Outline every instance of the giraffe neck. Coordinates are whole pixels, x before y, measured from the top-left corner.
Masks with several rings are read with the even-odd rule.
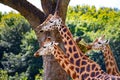
[[[90,77],[88,76],[93,77],[95,77],[99,74],[103,72],[100,67],[97,63],[89,59],[84,55],[76,44],[76,43],[73,39],[72,35],[68,28],[64,25],[60,25],[62,26],[58,27],[58,30],[60,34],[62,37],[62,39],[65,45],[64,45],[66,50],[66,54],[69,59],[70,62],[75,65],[81,68],[76,72],[79,72],[81,74],[81,78],[83,78],[84,79]]]
[[[73,39],[72,35],[68,28],[64,25],[60,25],[62,26],[58,27],[58,30],[60,34],[62,37],[62,39],[65,45],[64,45],[66,50],[66,54],[68,57],[71,63],[77,66],[83,66],[81,65],[85,66],[89,66],[87,65],[92,66],[92,63],[97,69],[101,70],[100,66],[95,62],[89,59],[87,58],[89,57],[87,57],[82,53],[80,49],[76,44],[76,43]]]
[[[64,55],[64,53],[59,47],[55,45],[54,48],[54,52],[51,53],[53,54],[55,58],[63,69],[68,73],[66,74],[69,74],[73,80],[78,80],[79,76],[79,72],[78,74],[75,69],[76,66],[70,63],[66,55]]]
[[[59,28],[58,26],[58,30],[61,36],[64,43],[65,51],[66,49],[66,54],[68,57],[70,61],[70,62],[74,64],[74,60],[76,59],[80,59],[83,55],[84,54],[80,51],[82,50],[79,50],[79,48],[76,44],[76,43],[73,39],[73,37],[70,31],[67,27],[67,25],[66,27],[63,23]],[[80,54],[79,55],[79,53],[80,53]]]
[[[54,45],[54,52],[51,53],[53,54],[55,58],[61,66],[71,77],[72,78],[74,79],[72,80],[92,80],[93,79],[102,80],[98,77],[101,76],[99,77],[103,76],[104,72],[102,71],[100,72],[96,70],[96,72],[94,72],[91,74],[89,74],[90,73],[90,69],[88,69],[89,73],[87,75],[87,71],[84,72],[85,68],[86,67],[82,67],[80,65],[79,67],[75,65],[74,65],[71,63],[70,62],[68,58],[64,53],[58,46]],[[94,75],[97,74],[97,76]]]
[[[64,53],[59,47],[55,45],[54,47],[54,51],[51,53],[53,54],[55,58],[64,70],[70,75],[73,80],[115,80],[113,79],[119,80],[120,78],[116,76],[113,76],[109,75],[101,70],[102,71],[98,71],[97,67],[96,70],[94,72],[90,71],[90,67],[89,70],[87,67],[86,69],[84,68],[86,67],[79,66],[79,67],[70,63],[68,58]],[[86,71],[83,70],[85,69],[86,70]],[[92,66],[91,68],[93,68]]]
[[[113,54],[111,50],[109,45],[106,45],[103,50],[104,54],[103,53],[104,57],[106,68],[107,73],[110,74],[118,76],[120,76],[119,70],[115,59]]]

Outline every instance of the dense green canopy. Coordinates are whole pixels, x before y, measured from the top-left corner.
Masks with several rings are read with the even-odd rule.
[[[0,67],[6,71],[4,71],[0,70],[0,74],[6,74],[6,76],[3,75],[3,78],[7,76],[8,74],[10,80],[16,78],[26,80],[26,79],[33,80],[35,80],[34,79],[36,75],[36,80],[40,78],[37,74],[39,74],[39,72],[41,76],[42,63],[42,59],[40,58],[34,58],[33,56],[34,52],[38,49],[38,45],[36,37],[34,31],[30,28],[30,24],[28,22],[24,17],[17,13],[12,12],[8,13],[4,13],[4,14],[0,12]],[[81,36],[87,43],[91,42],[96,38],[100,37],[101,35],[105,34],[106,38],[106,39],[110,39],[110,44],[118,65],[120,69],[120,12],[118,9],[104,8],[96,9],[95,6],[79,6],[73,7],[69,6],[67,14],[66,24],[70,29],[74,37]],[[98,52],[92,51],[90,55],[89,54],[90,58],[91,58],[100,64],[104,70],[105,70],[103,58],[101,51],[96,51]]]

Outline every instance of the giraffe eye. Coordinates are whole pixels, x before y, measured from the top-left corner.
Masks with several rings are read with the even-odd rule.
[[[53,21],[48,21],[51,23],[53,23]]]
[[[98,42],[98,44],[101,44],[101,42]]]
[[[46,48],[46,46],[43,46],[43,48]]]

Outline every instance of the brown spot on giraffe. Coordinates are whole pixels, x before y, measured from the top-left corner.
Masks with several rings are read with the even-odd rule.
[[[73,65],[74,63],[74,59],[72,58],[70,58],[70,61]]]
[[[78,58],[79,57],[78,53],[75,53],[74,56],[74,58]]]
[[[62,65],[63,68],[65,68],[64,62]]]
[[[76,62],[76,65],[79,66],[80,66],[80,60],[79,58]]]
[[[73,70],[74,68],[74,66],[70,66],[70,69]]]
[[[74,80],[75,79],[77,78],[75,77],[79,77],[75,74],[77,73],[73,73],[72,75]]]
[[[63,32],[66,32],[68,30],[65,28],[64,27]]]
[[[77,47],[73,46],[73,51],[76,52],[76,48]],[[78,54],[78,53],[77,52],[77,54]]]
[[[72,53],[72,49],[73,48],[69,47],[69,52]]]
[[[67,66],[69,64],[66,60],[65,63]]]

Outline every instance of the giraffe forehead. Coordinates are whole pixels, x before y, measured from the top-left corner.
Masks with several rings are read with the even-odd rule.
[[[103,46],[105,45],[107,40],[105,40],[101,39],[103,40],[99,39],[93,43],[93,46],[97,46],[95,47],[100,46],[98,47]]]
[[[102,42],[100,43],[104,44],[106,43],[106,40],[98,40],[98,42]]]
[[[55,47],[53,46],[60,44],[54,41],[51,41],[48,37],[43,44],[44,47]]]
[[[53,30],[58,27],[62,24],[62,20],[63,19],[59,18],[52,17],[52,18],[40,26],[42,26],[42,29],[40,30],[46,31]]]
[[[62,23],[62,19],[59,17],[53,17],[49,20],[53,22],[50,23],[53,23],[55,25],[61,24]]]
[[[48,15],[48,18],[40,25],[43,26],[53,24],[56,22],[62,22],[61,18],[60,17],[56,17],[52,15],[49,17]]]
[[[92,46],[95,48],[99,48],[103,47],[103,44],[99,44],[97,43]]]
[[[102,44],[98,44],[98,42],[97,42],[92,45],[92,49],[98,50],[102,50],[103,49],[103,45]]]

